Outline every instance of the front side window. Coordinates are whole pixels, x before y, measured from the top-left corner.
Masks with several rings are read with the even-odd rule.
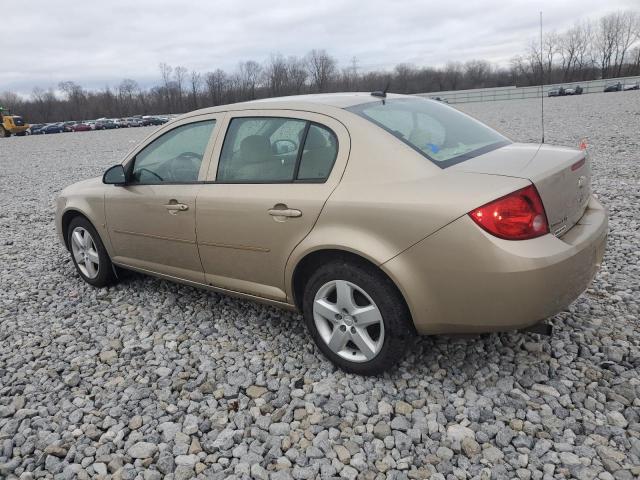
[[[130,184],[186,183],[197,181],[204,154],[211,137],[215,124],[215,120],[206,120],[177,127],[161,136],[148,145],[136,155],[130,177]]]
[[[325,181],[330,172],[337,154],[338,146],[335,134],[326,128],[306,120],[272,117],[240,117],[231,120],[223,145],[218,168],[217,181],[233,183],[281,183],[297,181]]]
[[[387,131],[442,168],[461,162],[511,143],[507,138],[485,125],[453,108],[436,101],[419,98],[413,99],[392,99],[381,102],[371,102],[354,106],[346,109],[363,117]]]

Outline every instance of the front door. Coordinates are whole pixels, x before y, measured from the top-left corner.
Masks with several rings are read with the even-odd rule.
[[[218,146],[213,158],[219,157],[218,165],[213,160],[208,177],[210,181],[198,192],[196,217],[199,249],[207,284],[281,301],[286,301],[284,274],[287,259],[295,247],[311,231],[327,199],[337,184],[346,164],[349,148],[349,139],[345,128],[332,118],[304,112],[257,112],[246,111],[229,114],[227,131],[223,144]]]
[[[161,133],[134,156],[125,166],[129,180],[125,186],[116,186],[105,196],[105,207],[108,230],[114,253],[113,259],[115,263],[201,283],[205,280],[196,242],[196,197],[202,185],[214,141],[215,118],[208,116],[196,121],[191,119]]]

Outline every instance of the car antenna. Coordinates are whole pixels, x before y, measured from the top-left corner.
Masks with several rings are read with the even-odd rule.
[[[390,86],[390,81],[388,81],[383,91],[375,91],[371,92],[371,96],[383,98],[383,104],[385,103],[386,95],[387,97],[387,92]]]
[[[541,143],[543,144],[545,143],[544,122],[544,83],[543,60],[543,40],[542,17],[542,11],[540,11],[540,63],[541,77],[540,81],[541,101],[541,124],[542,136]]]

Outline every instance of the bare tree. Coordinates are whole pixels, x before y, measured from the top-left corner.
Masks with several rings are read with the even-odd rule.
[[[629,72],[630,75],[636,75],[640,74],[640,46],[636,46],[630,53]]]
[[[449,88],[452,90],[456,90],[462,78],[463,72],[463,68],[461,62],[448,62],[445,67],[444,71],[445,77],[449,83]]]
[[[134,79],[123,79],[118,87],[118,103],[122,111],[118,112],[122,115],[130,115],[136,113],[137,107],[134,97],[139,90],[139,85]]]
[[[324,92],[328,90],[330,82],[336,70],[336,60],[329,55],[325,50],[319,50],[313,49],[307,56],[307,63],[309,74],[313,85],[318,92]]]
[[[180,112],[184,112],[184,104],[183,100],[184,92],[184,85],[188,70],[186,68],[181,66],[174,67],[174,79],[177,102],[178,108]]]
[[[224,103],[224,94],[228,81],[226,73],[220,69],[218,69],[214,72],[208,72],[205,76],[205,82],[209,98],[212,105],[219,105]]]
[[[193,70],[191,73],[190,79],[191,109],[198,109],[198,100],[201,87],[202,83],[202,79],[201,74]]]
[[[558,37],[559,43],[559,53],[561,57],[562,79],[564,81],[572,80],[576,69],[582,67],[586,55],[589,47],[589,29],[588,24],[582,23],[576,23],[574,26]]]
[[[408,91],[411,79],[414,75],[415,70],[415,66],[407,63],[402,63],[397,65],[394,70],[394,83],[393,87],[395,91]]]
[[[487,80],[491,71],[491,64],[484,60],[471,60],[464,63],[464,79],[468,86],[475,85],[482,87],[487,85]]]
[[[40,118],[49,118],[52,113],[54,104],[56,100],[55,95],[52,89],[46,91],[39,87],[35,87],[32,92],[31,98],[34,103]]]
[[[241,91],[244,92],[249,100],[256,98],[256,90],[262,71],[260,64],[252,60],[239,63],[238,73],[237,71]]]
[[[292,92],[290,93],[297,94],[302,93],[308,77],[308,73],[304,61],[298,57],[292,56],[287,59],[287,72],[292,88]]]
[[[625,58],[630,48],[640,37],[640,14],[635,11],[627,10],[629,11],[619,12],[616,14],[617,18],[617,39],[615,53],[616,76],[621,76]]]
[[[58,87],[65,95],[67,99],[67,112],[70,118],[82,119],[86,116],[85,101],[86,99],[85,92],[81,86],[72,81],[65,81],[59,83]]]
[[[612,63],[618,43],[619,31],[619,22],[616,14],[609,14],[599,19],[596,27],[594,41],[594,58],[600,69],[602,78],[606,78],[610,77],[612,70],[615,66]]]
[[[560,39],[558,34],[554,31],[544,34],[543,39],[541,56],[541,60],[544,66],[544,73],[546,82],[549,83],[553,81],[552,72],[555,60],[560,52]]]
[[[289,79],[288,75],[287,62],[281,54],[277,54],[275,55],[271,55],[270,59],[265,68],[265,79],[267,87],[271,96],[281,96],[289,93]]]
[[[165,105],[165,111],[171,112],[171,102],[170,89],[171,77],[173,70],[171,66],[163,62],[159,64],[160,72],[163,84],[164,91]]]

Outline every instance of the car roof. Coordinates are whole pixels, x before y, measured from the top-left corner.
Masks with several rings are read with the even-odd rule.
[[[312,111],[321,113],[328,110],[342,109],[365,103],[378,102],[384,99],[380,97],[372,96],[370,92],[349,92],[345,93],[314,94],[267,98],[213,107],[194,111],[187,114],[187,116],[238,110],[267,109],[279,109],[302,110]],[[417,99],[422,97],[407,95],[393,94],[389,93],[386,97],[387,100],[401,98],[406,98]]]

